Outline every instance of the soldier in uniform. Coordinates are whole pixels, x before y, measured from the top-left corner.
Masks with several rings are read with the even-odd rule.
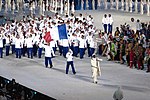
[[[94,80],[94,82],[96,85],[98,80],[97,79],[98,76],[102,76],[101,75],[100,62],[98,62],[103,60],[98,58],[94,55],[96,54],[93,54],[91,58],[91,62],[92,72],[92,77]]]

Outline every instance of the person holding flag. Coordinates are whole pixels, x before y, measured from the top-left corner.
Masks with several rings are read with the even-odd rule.
[[[53,66],[51,58],[52,58],[52,53],[54,53],[52,47],[50,46],[50,42],[46,42],[48,43],[45,45],[43,43],[43,47],[45,50],[45,67],[48,68],[48,64],[49,64],[51,69]]]

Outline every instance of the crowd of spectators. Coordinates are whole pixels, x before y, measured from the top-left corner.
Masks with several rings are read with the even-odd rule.
[[[5,78],[0,76],[0,100],[57,100],[53,98],[52,98],[38,92],[28,88],[16,82],[15,79],[9,80]]]
[[[141,21],[138,18],[137,21],[135,23],[136,29],[132,28],[135,27],[130,25],[131,24],[124,23],[126,24],[121,24],[120,27],[116,27],[116,29],[114,33],[114,37],[111,33],[105,33],[101,32],[99,33],[101,38],[102,38],[103,43],[100,45],[100,49],[102,50],[101,54],[104,56],[107,56],[107,59],[110,60],[119,62],[122,64],[126,63],[125,64],[130,67],[128,68],[133,68],[134,65],[134,68],[143,70],[145,67],[144,68],[145,63],[147,67],[147,72],[150,72],[150,23],[139,22]],[[134,23],[134,18],[131,18],[131,23]]]

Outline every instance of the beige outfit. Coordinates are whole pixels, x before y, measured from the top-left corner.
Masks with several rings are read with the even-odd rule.
[[[97,79],[98,76],[101,76],[100,61],[102,61],[102,59],[96,58],[91,58],[91,62],[92,72],[92,76],[94,80],[94,83],[97,83],[98,80]]]

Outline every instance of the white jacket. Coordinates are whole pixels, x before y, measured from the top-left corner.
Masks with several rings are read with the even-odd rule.
[[[52,52],[54,56],[55,55],[52,48],[51,47],[47,45],[43,45],[43,48],[45,48],[45,57],[52,57]]]
[[[25,45],[26,43],[27,48],[33,48],[33,40],[30,36],[30,38],[27,38],[25,41]]]
[[[113,18],[112,17],[108,17],[108,24],[112,25],[113,23]]]
[[[103,17],[102,22],[102,24],[108,24],[108,18],[106,17],[107,18]]]
[[[20,39],[16,38],[15,39],[15,48],[21,48],[22,46],[22,40],[19,38]]]
[[[98,61],[102,61],[102,59],[96,58],[92,58],[91,60],[91,64],[93,71],[94,75],[96,75],[97,77],[97,75],[101,76],[101,75],[100,62]]]
[[[86,48],[87,47],[86,44],[86,40],[81,38],[79,40],[79,48]]]
[[[70,49],[69,51],[66,55],[67,61],[70,62],[68,61],[73,61],[73,56],[72,55],[73,53]]]
[[[79,42],[76,36],[72,36],[71,39],[72,42],[74,47],[78,46],[79,44]]]
[[[6,44],[4,45],[10,45],[10,38],[9,37],[5,37],[6,41]]]
[[[90,44],[90,48],[95,48],[95,43],[93,39],[91,39]]]
[[[68,39],[63,39],[62,41],[63,47],[69,47],[69,43]]]

